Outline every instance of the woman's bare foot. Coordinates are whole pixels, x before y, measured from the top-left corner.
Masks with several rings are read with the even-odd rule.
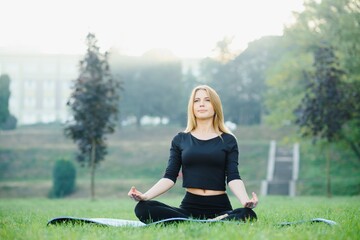
[[[228,214],[224,214],[219,216],[218,216],[214,218],[208,220],[219,220],[223,219],[228,216]]]

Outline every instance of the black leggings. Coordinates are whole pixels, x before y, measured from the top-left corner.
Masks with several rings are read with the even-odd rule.
[[[229,215],[222,220],[239,220],[243,221],[250,220],[256,220],[257,216],[253,210],[249,208],[240,208],[233,210],[228,197],[226,194],[211,196],[203,196],[192,194],[187,192],[179,208],[170,206],[157,201],[140,201],[135,208],[135,213],[139,220],[145,223],[153,222],[171,218],[188,218],[207,219],[216,217],[225,214]]]

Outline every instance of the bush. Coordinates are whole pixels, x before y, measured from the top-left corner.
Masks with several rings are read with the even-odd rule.
[[[17,120],[16,117],[10,114],[7,118],[5,122],[0,125],[0,129],[5,130],[12,130],[16,129],[17,124]]]
[[[76,174],[76,170],[74,165],[71,161],[61,159],[56,161],[53,171],[53,187],[49,195],[52,198],[60,198],[69,195],[74,192],[75,186]]]

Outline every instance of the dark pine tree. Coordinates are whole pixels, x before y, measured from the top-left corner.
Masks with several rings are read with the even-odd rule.
[[[304,136],[310,136],[316,139],[321,139],[328,143],[334,142],[341,138],[341,131],[344,124],[351,118],[351,114],[347,105],[347,100],[344,85],[341,80],[344,74],[344,73],[340,68],[332,47],[328,46],[325,42],[322,45],[315,48],[314,55],[314,64],[315,72],[314,76],[309,78],[309,83],[307,87],[307,92],[300,105],[295,111],[297,117],[296,124],[298,124],[302,130]],[[327,195],[331,197],[330,166],[330,152],[328,152],[327,157],[326,171],[327,173]]]
[[[104,54],[100,53],[96,38],[94,34],[90,33],[87,36],[87,52],[84,57],[80,62],[80,72],[79,76],[74,82],[73,91],[67,104],[71,108],[73,115],[73,119],[67,123],[65,130],[65,135],[73,140],[77,144],[79,152],[77,158],[82,166],[88,165],[91,170],[91,198],[95,199],[95,169],[99,162],[103,160],[107,152],[106,140],[105,135],[115,132],[116,118],[118,112],[119,100],[120,82],[113,78],[110,69],[108,61],[108,53]]]
[[[4,74],[0,76],[0,126],[4,123],[5,123],[8,118],[10,115],[9,108],[10,88],[10,79],[8,75]]]

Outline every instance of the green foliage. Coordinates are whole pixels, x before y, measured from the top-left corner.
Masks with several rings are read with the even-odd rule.
[[[337,60],[334,54],[333,49],[325,44],[325,46],[315,49],[314,58],[315,75],[309,77],[308,91],[302,101],[300,106],[296,109],[297,117],[296,123],[302,128],[305,136],[309,135],[316,138],[317,137],[324,139],[330,142],[339,139],[342,126],[350,119],[352,110],[349,106],[345,93],[345,89],[341,83],[341,79],[344,73],[341,69],[339,69]]]
[[[332,142],[341,140],[341,133],[343,126],[351,117],[352,108],[349,108],[348,98],[346,98],[345,89],[341,81],[344,73],[339,67],[338,61],[334,54],[333,48],[326,43],[319,47],[315,47],[314,56],[314,64],[315,72],[314,76],[308,75],[307,74],[309,83],[307,87],[307,91],[300,105],[296,110],[297,117],[296,124],[298,124],[303,131],[303,136],[308,136]],[[327,193],[330,197],[332,193],[331,187],[330,162],[330,154],[328,151],[327,158],[326,172],[327,180]]]
[[[310,71],[311,67],[311,56],[310,54],[293,50],[290,50],[285,53],[282,56],[278,61],[273,62],[272,66],[267,69],[266,80],[267,89],[264,100],[267,111],[265,118],[266,123],[270,124],[273,126],[280,127],[293,124],[295,121],[294,109],[298,107],[304,95],[304,91],[306,84],[304,77],[304,71]],[[292,43],[284,40],[284,44],[288,45],[292,45]]]
[[[49,194],[50,197],[55,198],[61,198],[71,194],[74,192],[76,183],[76,170],[74,164],[70,161],[61,159],[56,161],[53,170],[53,186],[51,191]]]
[[[75,81],[72,94],[68,102],[73,114],[73,120],[68,123],[65,129],[65,135],[73,140],[77,143],[79,151],[77,159],[83,167],[87,163],[91,170],[91,186],[92,196],[94,199],[94,187],[95,169],[97,164],[102,161],[107,153],[106,146],[106,140],[105,135],[115,131],[119,100],[120,82],[115,80],[112,76],[109,65],[107,53],[101,54],[97,45],[97,41],[94,34],[89,33],[87,36],[87,53],[80,62],[80,76]]]
[[[303,25],[307,24],[306,30],[307,34],[311,33],[317,41],[312,41],[312,45],[321,40],[326,40],[330,42],[333,47],[335,47],[341,59],[341,68],[346,69],[351,77],[351,81],[360,81],[360,60],[359,56],[360,52],[360,44],[358,40],[360,37],[360,6],[358,2],[354,0],[324,0],[320,2],[313,0],[306,3],[306,10],[300,21]]]
[[[119,82],[112,78],[107,58],[107,54],[104,55],[100,53],[95,36],[92,34],[88,34],[87,39],[87,43],[88,49],[84,59],[80,61],[80,76],[74,83],[73,91],[68,102],[73,114],[73,121],[69,122],[65,129],[65,134],[76,142],[79,149],[78,160],[83,166],[87,162],[91,167],[91,151],[95,149],[95,159],[93,159],[95,164],[103,160],[106,154],[105,134],[114,132],[115,125],[114,121],[118,111],[119,91]]]
[[[295,123],[296,117],[293,112],[299,106],[297,113],[303,116],[302,120],[297,122],[303,127],[312,121],[316,122],[317,128],[304,128],[306,133],[312,132],[316,135],[331,139],[343,144],[343,151],[352,151],[360,160],[360,134],[358,130],[360,126],[360,45],[358,40],[360,36],[360,5],[352,0],[326,0],[320,1],[310,0],[305,2],[305,11],[295,14],[296,22],[285,29],[283,39],[287,46],[291,46],[285,54],[269,69],[267,79],[268,88],[266,103],[269,113],[267,117],[268,122],[278,125]],[[328,79],[319,84],[318,79]],[[316,57],[311,60],[310,56],[315,53]],[[334,85],[331,79],[338,79]],[[321,56],[325,52],[327,57]],[[311,118],[310,111],[314,113]],[[329,76],[334,74],[337,76]]]
[[[11,130],[15,129],[17,124],[17,120],[15,116],[14,116],[10,113],[9,108],[10,88],[10,81],[11,81],[9,76],[5,74],[4,74],[0,76],[0,129],[5,130]]]
[[[300,146],[301,153],[300,170],[298,186],[298,190],[301,195],[325,195],[327,191],[327,170],[326,161],[327,156],[322,148],[319,141],[315,148],[311,140],[302,140]],[[359,173],[360,165],[356,158],[351,151],[344,151],[344,146],[340,143],[333,143],[331,147],[328,151],[330,151],[332,159],[331,165],[329,171],[331,178],[331,191],[332,195],[337,196],[346,195],[355,196],[360,194],[360,177]],[[326,144],[324,147],[328,147]]]
[[[265,37],[250,43],[247,49],[242,52],[231,61],[224,62],[223,59],[227,58],[228,53],[226,45],[230,42],[221,42],[220,47],[220,60],[207,58],[202,61],[201,70],[203,81],[213,86],[218,92],[222,100],[225,115],[226,119],[241,125],[247,125],[258,124],[262,122],[262,116],[266,111],[264,107],[264,95],[266,91],[265,78],[268,67],[279,58],[284,50],[282,46],[280,37]]]
[[[7,130],[12,130],[16,129],[17,123],[17,118],[11,114],[10,114],[4,123],[0,125],[0,129]]]
[[[10,113],[9,114],[8,104],[9,106],[10,88],[10,79],[8,75],[4,74],[0,76],[0,124],[4,123],[8,117]]]
[[[153,50],[138,58],[125,57],[115,53],[112,54],[112,67],[115,73],[121,75],[125,89],[122,95],[122,99],[120,103],[121,115],[121,120],[125,120],[129,117],[135,117],[137,125],[139,128],[141,118],[146,115],[151,116],[164,117],[168,118],[173,122],[179,122],[179,114],[182,110],[186,110],[186,106],[180,105],[183,96],[181,80],[182,80],[182,70],[180,61],[169,53],[159,52]]]

